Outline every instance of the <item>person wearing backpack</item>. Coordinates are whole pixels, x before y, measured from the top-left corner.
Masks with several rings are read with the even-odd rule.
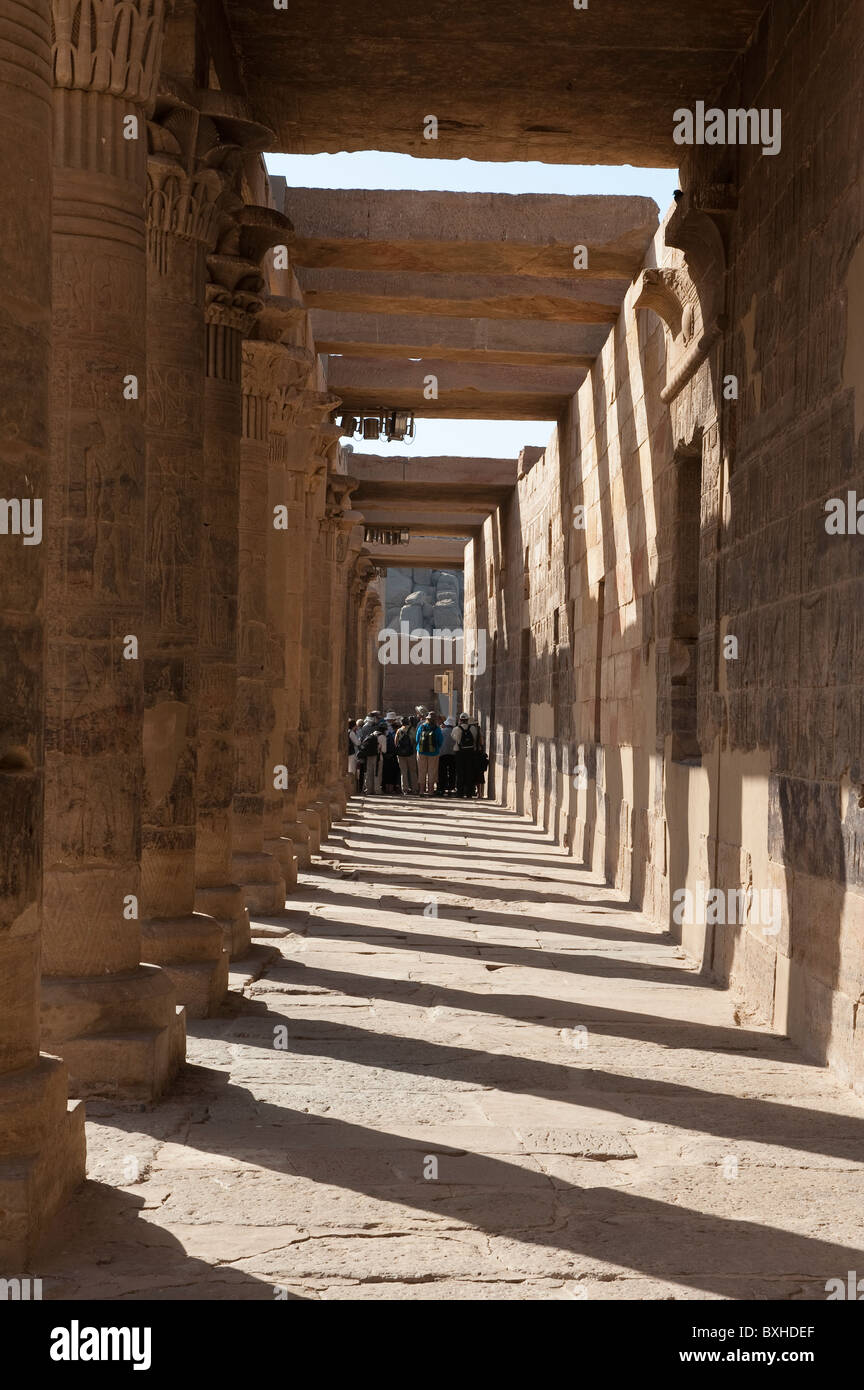
[[[361,741],[357,756],[364,770],[363,789],[367,795],[378,795],[381,789],[381,771],[383,755],[386,750],[386,738],[374,723],[370,725],[367,720],[361,731]]]
[[[471,720],[469,715],[464,712],[459,717],[458,726],[454,729],[453,740],[456,747],[456,796],[469,799],[476,795],[480,761],[483,751],[483,742],[479,725]]]
[[[395,749],[400,769],[403,794],[417,795],[418,790],[418,772],[415,742],[415,734],[410,722],[410,716],[404,716],[395,736]]]
[[[443,740],[443,737],[435,716],[428,713],[417,729],[416,742],[420,795],[430,795],[434,793],[437,779],[438,757]]]

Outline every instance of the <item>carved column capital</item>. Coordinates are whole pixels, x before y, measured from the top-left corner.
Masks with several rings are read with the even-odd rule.
[[[171,235],[197,243],[209,251],[214,250],[220,229],[221,205],[232,173],[226,166],[230,147],[222,142],[217,124],[211,117],[202,115],[194,106],[175,97],[160,97],[158,104],[163,108],[148,124],[147,203],[148,245],[158,265],[164,256],[165,237]]]
[[[329,412],[335,399],[323,393],[309,391],[307,383],[314,369],[314,357],[306,348],[282,348],[283,355],[280,359],[280,375],[274,390],[272,428],[278,432],[305,431],[308,436],[312,452],[316,452],[314,435],[322,413]]]
[[[208,324],[232,329],[246,335],[251,331],[255,318],[261,307],[262,301],[258,295],[244,291],[232,292],[217,284],[209,282],[206,288],[205,320]]]
[[[335,472],[335,463],[338,458],[342,431],[341,426],[331,422],[318,424],[315,430],[313,452],[326,466],[328,473]]]
[[[340,522],[347,520],[349,528],[356,523],[356,514],[347,510],[349,498],[359,485],[358,479],[345,474],[329,474],[327,481],[326,505],[328,518]]]
[[[301,424],[307,428],[311,428],[320,433],[327,432],[327,438],[331,437],[329,431],[337,430],[336,438],[341,437],[341,430],[329,418],[341,403],[341,398],[329,392],[308,391],[305,395],[301,420]]]
[[[52,0],[53,41],[52,50],[54,88],[85,91],[119,97],[146,109],[154,100],[159,76],[164,22],[170,7],[170,0]]]
[[[278,365],[278,350],[272,344],[249,338],[244,341],[242,350],[243,370],[243,389],[245,394],[268,399],[274,387],[274,373]]]

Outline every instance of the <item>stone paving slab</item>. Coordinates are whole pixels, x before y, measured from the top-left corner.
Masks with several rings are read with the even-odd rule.
[[[736,1018],[733,998],[698,975],[679,947],[556,848],[530,823],[485,803],[470,807],[369,800],[353,803],[290,899],[288,918],[263,920],[250,956],[232,969],[231,990],[218,1017],[189,1023],[188,1064],[160,1106],[88,1105],[89,1181],[68,1206],[39,1268],[47,1298],[234,1300],[801,1300],[824,1298],[826,1280],[864,1265],[864,1104],[780,1038]]]

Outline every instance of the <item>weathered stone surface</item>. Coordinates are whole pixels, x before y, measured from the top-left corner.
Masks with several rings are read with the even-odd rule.
[[[65,1108],[65,1089],[110,1103],[103,1115],[140,1148],[126,1185],[149,1192],[105,1194],[103,1245],[139,1246],[140,1264],[113,1285],[119,1298],[191,1286],[256,1298],[278,1276],[293,1297],[473,1286],[571,1298],[607,1283],[660,1295],[812,1297],[856,1248],[860,1115],[836,1081],[864,1089],[864,663],[864,431],[864,249],[859,148],[864,29],[856,4],[657,6],[635,41],[636,7],[477,7],[398,15],[388,2],[351,17],[205,0],[9,0],[0,22],[0,106],[7,119],[2,285],[0,732],[0,1110],[0,1245],[19,1261],[81,1170],[82,1107]],[[431,667],[419,687],[384,683],[376,634],[394,619],[482,632],[485,661],[457,674],[460,702],[479,718],[490,758],[481,804],[372,803],[355,815],[345,716],[435,700]],[[538,154],[680,163],[680,187],[659,228],[648,198],[291,189],[266,172],[269,113],[290,148],[400,147],[433,156]],[[342,449],[340,415],[400,408],[425,416],[549,420],[552,436],[512,461],[371,459]],[[410,534],[411,583],[386,597],[381,551],[364,542],[381,529]],[[151,1103],[173,1083],[172,1120],[130,1128],[112,1102]],[[232,1268],[212,1272],[223,1232],[205,1217],[241,1173],[224,1213],[238,1229]],[[765,1267],[767,1185],[781,1168],[787,1202]],[[695,100],[717,102],[706,134],[672,138]],[[250,923],[277,934],[289,892],[299,904],[277,948],[250,947]],[[200,1068],[182,1075],[186,1006],[194,1019]],[[107,1288],[83,1258],[57,1289]],[[835,1077],[801,1066],[781,1038],[787,1033]],[[454,549],[465,571],[465,598],[444,570]],[[110,1182],[118,1167],[101,1131],[93,1136]],[[91,1192],[77,1207],[91,1236],[99,1214]]]
[[[0,708],[0,832],[3,842],[0,876],[0,1265],[10,1275],[26,1265],[38,1240],[64,1199],[84,1177],[83,1107],[77,1102],[67,1105],[67,1069],[55,1056],[40,1055],[39,959],[43,914],[42,895],[44,758],[43,722],[45,695],[44,635],[46,546],[25,543],[3,519],[6,533],[0,536],[0,662],[4,692]],[[49,483],[50,395],[51,217],[47,192],[51,179],[50,6],[45,4],[7,6],[0,20],[0,112],[5,136],[0,144],[0,175],[9,193],[0,206],[0,300],[3,322],[0,355],[4,389],[0,395],[0,488],[5,502],[27,498],[31,526],[46,503]]]
[[[51,529],[48,538],[48,582],[54,597],[46,606],[46,747],[43,978],[43,1042],[70,1061],[77,1093],[115,1093],[120,1085],[155,1099],[182,1062],[183,1025],[167,977],[156,979],[141,967],[140,861],[144,775],[143,737],[146,587],[145,416],[147,403],[145,218],[146,166],[145,116],[156,94],[165,5],[107,6],[108,23],[76,25],[71,5],[56,0],[54,49],[53,324]],[[124,138],[124,118],[130,115],[139,123],[140,139]],[[98,979],[100,1003],[95,1005],[88,981]]]
[[[216,1008],[227,986],[228,953],[218,917],[195,911],[195,876],[198,725],[200,690],[199,635],[203,610],[202,577],[204,489],[205,257],[214,247],[225,178],[208,164],[207,142],[219,134],[212,121],[184,102],[162,97],[149,127],[147,222],[147,349],[144,621],[141,635],[144,694],[143,733],[144,772],[141,874],[142,955],[164,968],[189,1016],[205,1016]]]
[[[466,626],[485,630],[493,659],[467,690],[484,724],[491,761],[489,786],[504,803],[533,818],[676,935],[690,956],[741,995],[742,1017],[772,1024],[860,1087],[858,1004],[864,990],[860,681],[858,617],[864,552],[859,535],[831,534],[826,525],[829,498],[861,497],[864,472],[858,383],[861,359],[856,311],[862,288],[860,174],[845,148],[860,85],[861,20],[849,11],[821,16],[815,38],[775,4],[765,11],[747,55],[733,64],[715,105],[781,110],[785,130],[808,120],[809,94],[798,80],[816,41],[814,83],[825,90],[834,132],[818,171],[792,139],[783,148],[808,190],[792,207],[778,161],[744,148],[733,176],[726,147],[688,147],[680,175],[683,191],[667,214],[610,335],[541,460],[527,460],[513,501],[487,520],[466,549]],[[681,919],[684,892],[703,902],[710,889],[723,894],[723,920]],[[803,271],[800,249],[812,235],[825,252]]]
[[[730,8],[718,0],[692,11],[667,2],[654,6],[648,24],[642,6],[622,3],[611,13],[590,8],[562,13],[551,30],[548,13],[516,4],[482,3],[465,14],[441,0],[424,16],[408,14],[392,0],[345,24],[342,11],[328,3],[293,23],[286,12],[263,13],[245,0],[230,0],[225,9],[257,110],[278,133],[278,148],[302,152],[383,149],[430,157],[672,166],[679,151],[672,141],[671,111],[720,90],[735,55],[744,51],[763,6],[754,0]],[[438,118],[437,139],[426,138],[428,112]],[[373,70],[377,78],[374,93],[355,74]],[[670,63],[670,53],[681,53],[677,63]]]
[[[161,1297],[273,1298],[274,1294],[323,1299],[441,1299],[824,1298],[825,1281],[857,1257],[861,1189],[861,1102],[782,1039],[734,1024],[731,999],[698,976],[671,940],[513,814],[490,806],[391,806],[368,798],[329,841],[292,901],[296,934],[282,940],[229,1018],[193,1021],[189,1070],[168,1107],[126,1117],[106,1106],[90,1127],[91,1163],[100,1180],[119,1184],[112,1203],[85,1190],[67,1211],[62,1248],[43,1262],[47,1297]],[[580,1008],[592,978],[583,939],[605,907],[602,942],[619,963],[620,994],[585,1040],[561,1032],[560,1018]],[[509,916],[510,953],[531,955],[543,1020],[506,983],[508,967],[489,975],[483,958],[496,956],[503,917]],[[470,929],[488,985],[481,991],[454,982],[449,967]],[[474,889],[454,892],[448,840],[469,849],[478,881]],[[509,913],[491,904],[486,885],[504,876],[514,895],[530,894],[534,921],[512,901]],[[418,871],[417,846],[423,847],[417,888],[400,898],[382,869]],[[667,1018],[656,1015],[653,976],[663,973],[675,1004]],[[347,882],[334,866],[349,860],[368,867],[369,877]],[[345,841],[374,833],[376,862]],[[536,918],[557,923],[551,944],[537,944]],[[419,1003],[409,975],[440,1003]],[[110,1285],[93,1252],[110,1253]],[[468,1073],[454,1083],[454,1059],[467,1058]],[[430,896],[439,903],[437,919],[419,911]],[[297,976],[306,979],[307,995],[291,992]],[[526,839],[522,866],[512,856]]]

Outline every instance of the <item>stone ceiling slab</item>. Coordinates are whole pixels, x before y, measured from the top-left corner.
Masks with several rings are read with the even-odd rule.
[[[469,6],[434,0],[412,7],[399,0],[377,0],[362,6],[343,0],[293,0],[286,10],[255,0],[223,0],[230,35],[255,118],[275,130],[274,149],[302,153],[381,149],[426,157],[677,166],[677,150],[672,141],[672,111],[711,98],[719,91],[737,55],[744,51],[763,7],[761,0],[652,0],[621,0],[577,10],[568,2],[553,7],[530,0],[477,0]],[[430,114],[437,119],[437,139],[423,138]]]
[[[313,310],[310,323],[318,351],[330,354],[472,361],[521,365],[590,367],[609,332],[608,325],[580,325],[537,322],[511,322],[478,318],[459,319],[442,317],[347,313]]]
[[[489,514],[489,508],[456,516],[444,506],[437,509],[420,507],[407,497],[400,505],[387,508],[365,503],[358,507],[367,525],[394,527],[415,527],[442,535],[452,536],[454,532],[469,537],[475,534],[483,525]]]
[[[497,365],[429,359],[420,362],[343,356],[328,358],[328,387],[341,398],[341,413],[376,412],[383,409],[400,409],[412,411],[417,417],[557,420],[586,375],[583,369],[555,366],[548,367]],[[425,383],[429,376],[436,378],[437,399],[427,399]]]
[[[422,273],[527,276],[534,278],[584,278],[585,271],[574,268],[574,246],[587,247],[587,269],[592,276],[632,278],[640,268],[658,223],[658,205],[648,197],[582,195],[574,197],[541,194],[441,193],[410,191],[346,190],[288,188],[283,209],[294,226],[291,259],[298,267]]]
[[[519,462],[514,459],[472,458],[441,456],[394,457],[352,453],[349,460],[350,471],[357,484],[352,496],[352,506],[362,513],[367,525],[420,526],[427,534],[430,527],[452,537],[455,531],[462,535],[472,534],[516,486]]]
[[[414,483],[420,475],[431,471],[440,485],[455,488],[463,487],[474,488],[478,487],[504,489],[515,485],[518,475],[518,460],[508,458],[440,455],[392,456],[355,451],[350,454],[350,473],[362,488],[377,485],[387,487],[400,483]]]
[[[526,320],[610,326],[615,320],[629,279],[594,277],[589,269],[567,279],[458,275],[450,276],[438,273],[360,272],[337,268],[321,269],[298,268],[297,277],[309,309],[371,314]]]

